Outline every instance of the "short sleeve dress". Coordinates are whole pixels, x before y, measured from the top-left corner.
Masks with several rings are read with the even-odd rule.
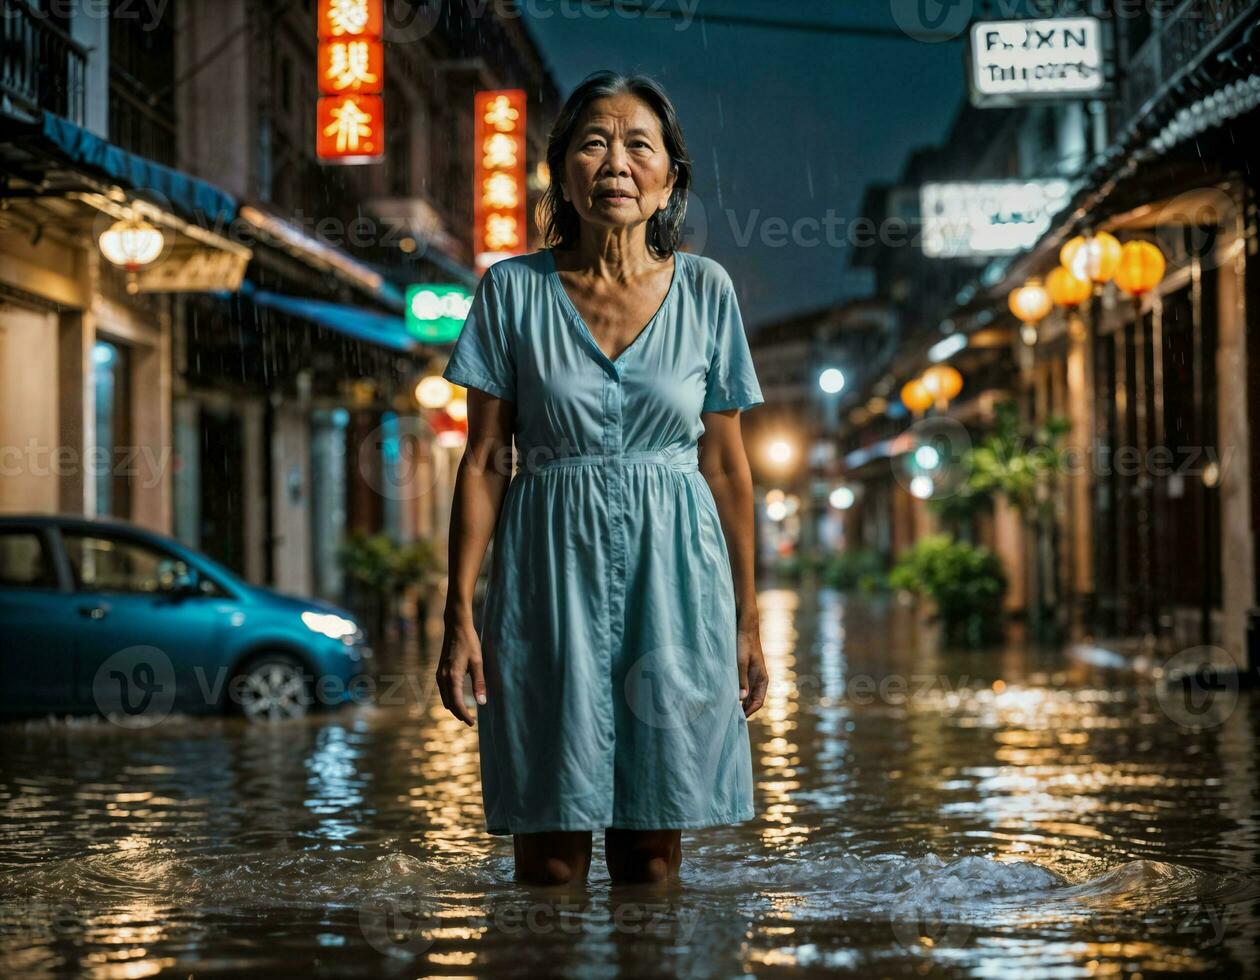
[[[488,701],[477,710],[486,829],[491,835],[611,828],[684,829],[745,821],[754,815],[748,726],[739,702],[735,597],[729,557],[713,496],[697,465],[697,441],[705,430],[701,413],[763,404],[732,282],[718,262],[678,251],[669,291],[653,318],[624,352],[612,361],[601,351],[561,284],[551,249],[498,261],[482,278],[443,377],[515,403],[516,460],[496,526],[485,602],[479,625]]]

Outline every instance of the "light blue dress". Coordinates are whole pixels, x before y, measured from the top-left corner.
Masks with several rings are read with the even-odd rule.
[[[713,495],[697,468],[697,441],[704,431],[702,412],[752,407],[763,402],[731,280],[718,262],[678,251],[670,290],[650,323],[614,362],[600,350],[560,281],[550,249],[498,261],[482,278],[443,377],[515,403],[516,466],[496,526],[486,600],[480,624],[488,703],[477,710],[486,829],[492,834],[571,830],[696,828],[747,820],[754,816],[749,731],[738,698],[735,598],[728,553]]]

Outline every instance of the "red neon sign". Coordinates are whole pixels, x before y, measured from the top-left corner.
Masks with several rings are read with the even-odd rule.
[[[383,101],[384,77],[384,53],[381,35],[383,19],[382,0],[319,0],[317,18],[319,42],[317,57],[318,84],[321,95],[317,103],[316,154],[321,161],[343,163],[366,163],[381,160],[385,150]]]
[[[523,89],[476,92],[474,106],[474,249],[477,265],[483,269],[501,258],[525,252],[528,242],[526,211],[526,145],[525,141],[526,97]]]

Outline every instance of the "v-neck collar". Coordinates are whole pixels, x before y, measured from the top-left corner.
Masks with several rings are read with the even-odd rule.
[[[550,267],[548,276],[558,297],[568,316],[581,331],[584,338],[603,360],[607,365],[617,368],[628,355],[639,346],[669,305],[678,287],[681,276],[682,254],[681,250],[674,250],[674,266],[669,287],[657,310],[632,341],[616,358],[609,358],[597,342],[581,314],[576,307],[560,279],[555,259],[555,249],[547,248]]]

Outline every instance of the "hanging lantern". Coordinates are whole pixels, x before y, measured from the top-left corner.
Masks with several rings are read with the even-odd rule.
[[[963,380],[961,374],[954,368],[948,365],[936,365],[926,370],[921,379],[923,385],[938,405],[946,405],[958,395],[963,386]]]
[[[159,257],[164,245],[164,236],[160,230],[141,218],[131,218],[117,221],[99,236],[98,245],[105,258],[113,264],[132,272],[151,263]]]
[[[910,411],[917,414],[932,406],[934,402],[933,396],[921,379],[917,378],[905,383],[900,392],[901,400]]]
[[[1072,308],[1078,305],[1089,297],[1092,289],[1091,283],[1086,279],[1079,278],[1067,267],[1060,265],[1050,272],[1046,280],[1046,287],[1054,304],[1061,307]]]
[[[1153,289],[1159,284],[1163,277],[1166,265],[1163,254],[1156,245],[1148,241],[1139,239],[1128,242],[1123,246],[1114,277],[1115,285],[1126,293],[1136,298]]]
[[[1060,252],[1060,263],[1078,278],[1097,283],[1109,281],[1113,276],[1120,257],[1121,246],[1118,240],[1108,232],[1098,232],[1089,236],[1078,236],[1065,243]]]
[[[1023,323],[1029,325],[1034,324],[1044,318],[1051,311],[1052,303],[1050,295],[1038,279],[1034,278],[1028,280],[1025,284],[1012,290],[1008,297],[1009,309]]]

